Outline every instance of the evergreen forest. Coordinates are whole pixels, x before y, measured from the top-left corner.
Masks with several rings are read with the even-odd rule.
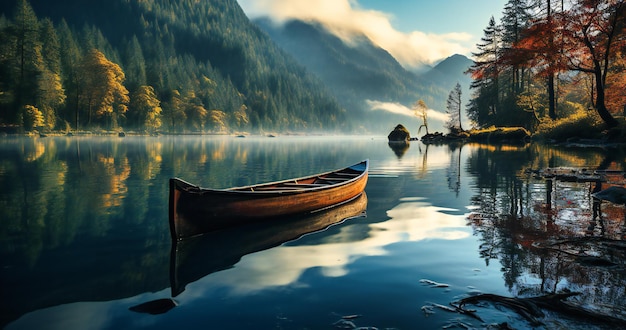
[[[320,81],[273,44],[269,37],[249,21],[235,0],[182,0],[172,1],[96,0],[87,2],[79,0],[11,0],[0,3],[0,125],[21,130],[58,131],[103,130],[134,130],[151,133],[162,131],[173,132],[225,132],[291,130],[348,130],[345,111],[328,92]]]

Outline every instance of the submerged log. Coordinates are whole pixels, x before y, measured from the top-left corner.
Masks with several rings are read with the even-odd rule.
[[[596,170],[585,168],[559,167],[555,167],[553,168],[550,167],[542,169],[527,170],[527,173],[532,173],[536,178],[551,179],[566,182],[599,182],[603,183],[610,182],[614,184],[619,184],[626,183],[626,171],[610,170]]]
[[[597,323],[620,327],[626,327],[626,320],[608,315],[595,312],[571,304],[563,301],[567,298],[581,294],[576,292],[569,292],[571,293],[550,294],[542,296],[525,298],[513,297],[507,297],[494,294],[481,294],[474,296],[464,298],[455,303],[449,304],[461,313],[466,314],[474,313],[474,311],[465,309],[465,305],[472,304],[477,304],[483,301],[486,301],[499,304],[514,311],[535,326],[544,324],[539,319],[545,316],[542,310],[548,310],[559,313],[567,317],[577,319],[583,319]]]

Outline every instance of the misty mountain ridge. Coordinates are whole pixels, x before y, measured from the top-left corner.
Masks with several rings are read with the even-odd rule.
[[[472,80],[470,76],[465,73],[473,63],[473,61],[465,56],[460,54],[454,54],[439,62],[429,70],[420,75],[422,79],[435,82],[444,86],[453,86],[458,82],[464,87],[468,87]]]
[[[352,112],[361,113],[380,126],[396,125],[398,121],[409,121],[417,123],[417,118],[412,118],[410,111],[406,111],[409,117],[371,110],[371,101],[390,103],[398,103],[408,108],[419,99],[424,100],[429,107],[445,113],[447,97],[458,81],[465,89],[469,87],[469,77],[463,74],[473,62],[465,56],[456,54],[444,59],[435,66],[426,69],[421,73],[406,69],[388,52],[375,44],[364,35],[351,38],[350,42],[345,42],[318,23],[292,20],[279,25],[275,24],[268,18],[261,18],[253,21],[279,45],[317,76],[329,87],[341,104]]]
[[[404,88],[415,84],[416,76],[406,70],[385,50],[376,46],[365,36],[355,36],[349,44],[327,31],[323,26],[317,23],[294,20],[289,21],[280,26],[276,26],[268,19],[254,20],[271,38],[275,42],[322,79],[332,89],[349,86],[378,99],[396,99],[406,97]]]

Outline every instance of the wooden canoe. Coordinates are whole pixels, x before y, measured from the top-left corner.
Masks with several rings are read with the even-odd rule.
[[[297,239],[307,234],[322,231],[331,226],[356,218],[366,216],[367,198],[365,192],[353,200],[334,207],[310,214],[296,215],[291,216],[287,219],[279,219],[256,223],[210,232],[203,235],[173,242],[171,250],[170,263],[170,276],[172,297],[175,297],[185,290],[186,285],[196,281],[212,273],[234,267],[245,255],[256,252],[266,250]]]
[[[369,162],[365,160],[349,167],[305,177],[255,185],[225,189],[212,189],[199,187],[177,178],[170,179],[169,218],[171,236],[174,241],[216,230],[271,219],[282,216],[319,211],[351,200],[362,194],[367,183]]]

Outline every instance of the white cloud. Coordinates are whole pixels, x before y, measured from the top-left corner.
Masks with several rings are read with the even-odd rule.
[[[356,0],[238,0],[239,4],[250,18],[269,17],[277,23],[283,23],[291,19],[296,19],[311,22],[318,22],[322,24],[330,31],[345,41],[349,42],[353,36],[365,35],[373,42],[389,52],[393,56],[406,68],[417,68],[425,64],[430,64],[456,53],[468,54],[471,49],[472,36],[467,33],[459,33],[437,34],[415,31],[408,33],[401,32],[394,28],[391,22],[393,18],[388,14],[378,11],[361,9]]]
[[[367,104],[371,110],[381,110],[410,117],[416,117],[415,112],[411,109],[399,103],[383,102],[380,101],[366,100]],[[447,114],[437,111],[433,109],[428,109],[427,114],[429,122],[432,120],[440,122],[446,122],[449,118]]]

